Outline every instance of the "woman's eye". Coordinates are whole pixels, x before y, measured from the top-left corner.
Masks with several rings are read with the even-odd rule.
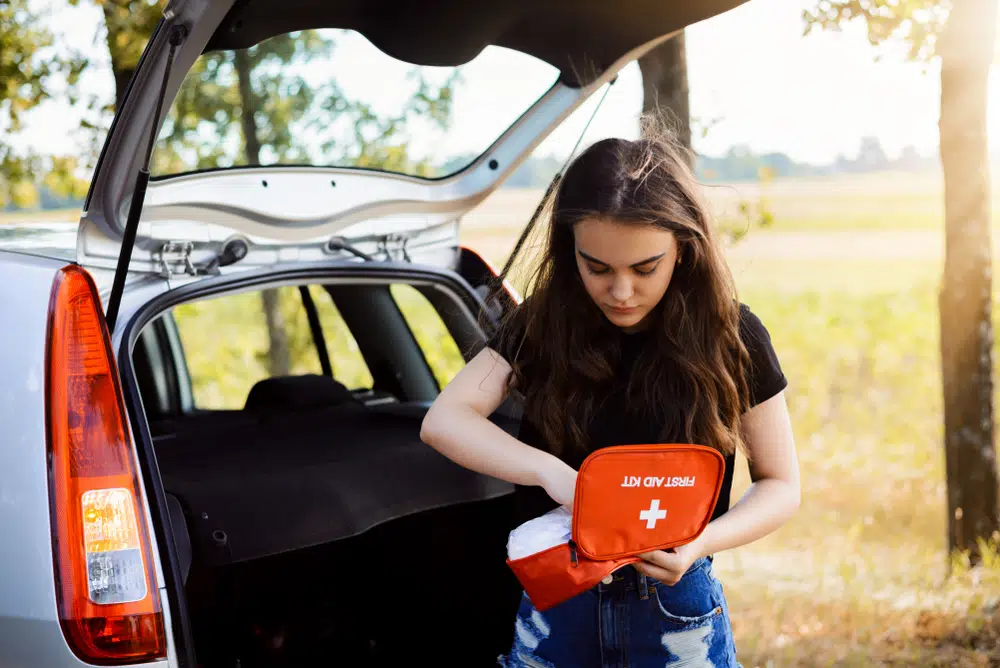
[[[596,275],[601,275],[609,273],[609,268],[605,267],[601,268],[595,268],[593,265],[587,264],[587,268],[590,273]]]
[[[635,268],[636,273],[641,276],[648,276],[652,274],[657,270],[658,264],[647,269],[643,269]]]

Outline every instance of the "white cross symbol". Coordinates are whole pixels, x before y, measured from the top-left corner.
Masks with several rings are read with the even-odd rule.
[[[668,511],[659,509],[659,499],[654,499],[649,509],[640,512],[640,520],[645,520],[647,523],[647,529],[654,529],[657,521],[666,517]]]

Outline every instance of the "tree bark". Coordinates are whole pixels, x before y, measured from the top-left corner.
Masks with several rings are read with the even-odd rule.
[[[119,109],[123,101],[125,92],[135,72],[138,61],[156,25],[161,18],[165,0],[158,0],[154,3],[144,0],[100,0],[106,31],[106,39],[115,85],[115,108]]]
[[[685,148],[691,149],[691,139],[688,79],[686,65],[685,33],[681,32],[649,52],[638,61],[643,83],[643,113],[655,113],[663,116],[674,128],[678,138]]]
[[[940,150],[944,179],[945,209],[945,265],[939,298],[948,510],[948,550],[969,550],[973,565],[982,561],[976,540],[993,538],[1000,527],[998,515],[998,482],[994,428],[993,386],[992,263],[990,187],[987,141],[987,80],[994,47],[997,0],[956,0],[937,47],[941,62]]]
[[[261,291],[262,306],[265,316],[269,338],[269,371],[272,376],[285,376],[291,374],[291,355],[286,326],[280,307],[280,292],[276,289],[266,289]]]
[[[236,50],[234,66],[237,74],[241,105],[240,121],[244,140],[246,160],[248,165],[259,165],[261,146],[255,117],[256,103],[251,80],[252,64],[247,50]],[[269,344],[269,369],[272,376],[290,375],[291,370],[291,354],[286,325],[280,309],[280,297],[278,289],[266,289],[261,292],[262,305],[267,325]]]
[[[241,106],[240,120],[242,132],[244,136],[246,161],[248,165],[259,165],[261,146],[258,135],[258,129],[254,113],[256,109],[256,101],[253,93],[251,77],[252,65],[248,52],[244,49],[237,49],[235,53],[234,67],[237,74]]]
[[[106,33],[106,40],[111,61],[112,70],[115,86],[115,110],[119,109],[123,101],[126,89],[135,71],[134,67],[128,66],[123,62],[122,49],[118,46],[121,39],[120,35],[125,31],[125,27],[121,23],[116,14],[118,3],[108,2],[103,5]]]

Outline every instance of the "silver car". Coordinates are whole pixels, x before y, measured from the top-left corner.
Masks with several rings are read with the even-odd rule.
[[[491,665],[510,645],[520,588],[504,563],[511,486],[461,469],[419,442],[419,422],[450,371],[474,355],[495,315],[518,300],[513,291],[486,304],[495,269],[459,242],[460,220],[498,187],[552,131],[624,67],[675,31],[738,5],[742,0],[467,2],[408,3],[397,0],[173,0],[152,37],[106,138],[78,226],[13,226],[0,229],[0,300],[4,322],[0,364],[0,668],[60,668],[90,664],[231,667],[307,665]],[[150,170],[166,137],[178,130],[184,86],[224,55],[307,29],[349,31],[399,62],[430,68],[457,66],[499,48],[513,69],[530,60],[548,73],[538,95],[517,108],[493,136],[484,115],[481,150],[442,176],[364,169],[257,154],[241,164],[181,151],[170,157],[183,168]],[[517,407],[509,404],[493,417],[504,429],[517,429]],[[288,333],[286,360],[274,361],[275,331]],[[283,329],[274,314],[299,324]]]

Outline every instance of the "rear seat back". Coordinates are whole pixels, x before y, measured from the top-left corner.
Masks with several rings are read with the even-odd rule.
[[[313,374],[294,376],[280,376],[268,378],[257,382],[251,389],[247,397],[244,410],[255,413],[280,411],[312,410],[332,407],[349,403],[360,404],[347,387],[331,377]]]

